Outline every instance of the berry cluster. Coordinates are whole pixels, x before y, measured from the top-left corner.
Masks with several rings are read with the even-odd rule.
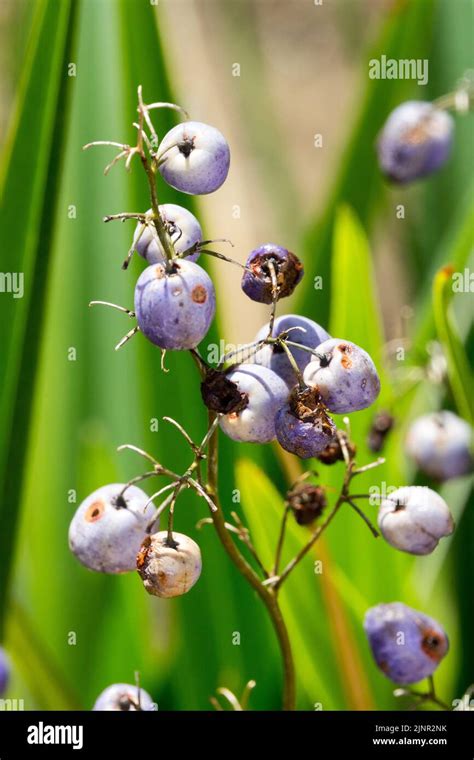
[[[116,159],[125,158],[128,169],[135,154],[140,158],[149,183],[152,208],[143,213],[125,213],[107,217],[104,221],[134,219],[137,224],[124,269],[135,251],[148,263],[135,284],[133,311],[107,303],[136,318],[137,324],[118,344],[117,349],[139,331],[161,351],[189,351],[201,375],[201,396],[209,412],[210,427],[197,445],[179,423],[166,417],[181,433],[193,452],[193,460],[184,474],[177,474],[134,445],[121,446],[145,457],[153,468],[127,483],[104,485],[86,498],[78,508],[69,529],[69,547],[83,565],[97,572],[120,573],[137,570],[148,594],[168,598],[186,594],[200,578],[202,563],[200,548],[193,539],[174,530],[175,505],[181,491],[190,488],[209,505],[214,527],[229,556],[266,602],[279,636],[287,674],[292,672],[291,650],[286,642],[276,596],[280,586],[344,503],[350,506],[367,522],[375,536],[378,532],[355,502],[364,495],[350,493],[351,479],[384,460],[357,468],[355,461],[356,448],[348,432],[338,429],[331,415],[352,413],[372,406],[380,392],[379,374],[368,352],[345,338],[330,336],[323,326],[298,314],[275,315],[279,300],[292,294],[305,274],[300,258],[279,244],[266,243],[253,249],[243,265],[208,247],[218,241],[204,240],[198,219],[186,209],[174,204],[157,204],[156,175],[181,192],[194,195],[215,192],[226,179],[230,164],[230,152],[226,140],[216,128],[189,119],[175,127],[159,141],[150,117],[150,111],[170,104],[145,104],[139,87],[138,143],[133,149],[123,144]],[[325,522],[319,522],[308,543],[282,571],[279,567],[287,514],[292,513],[300,526],[318,521],[328,505],[324,487],[309,482],[310,470],[288,492],[277,557],[271,572],[260,564],[246,529],[234,514],[235,526],[224,521],[216,487],[216,452],[218,429],[235,441],[251,443],[277,442],[282,448],[304,460],[316,457],[325,464],[344,461],[346,472],[340,496]],[[375,607],[367,613],[365,627],[377,664],[394,682],[409,684],[431,675],[448,648],[447,636],[436,622],[398,602]],[[446,159],[451,126],[450,118],[430,105],[408,103],[396,110],[384,129],[378,146],[383,170],[403,183],[433,170]],[[217,307],[213,281],[197,261],[203,253],[242,267],[241,289],[252,300],[270,306],[269,321],[258,332],[253,342],[221,357],[216,367],[208,364],[197,349],[209,330]],[[416,556],[433,552],[439,540],[453,532],[454,523],[446,502],[429,487],[402,487],[381,502],[377,520],[381,534],[391,546]],[[410,432],[407,446],[421,468],[440,480],[472,470],[469,426],[449,412],[416,421]],[[150,696],[125,684],[115,684],[100,695],[93,709],[120,710],[152,709]],[[264,574],[263,581],[242,559],[228,531],[235,532],[254,554]],[[170,481],[149,498],[136,484],[149,477],[165,477]],[[373,450],[379,450],[393,421],[388,416],[372,433]],[[294,684],[285,683],[284,705],[294,706]],[[160,515],[168,510],[167,530],[159,530]],[[405,647],[396,647],[395,637],[401,631],[406,638]],[[409,134],[410,149],[401,146]],[[153,503],[166,494],[157,508]]]

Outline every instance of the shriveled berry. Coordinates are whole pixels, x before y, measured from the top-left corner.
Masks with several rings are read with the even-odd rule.
[[[9,682],[10,676],[10,664],[9,659],[6,654],[4,649],[0,646],[0,698],[5,693]]]
[[[99,488],[87,497],[77,509],[69,528],[69,545],[71,550],[83,565],[94,571],[115,574],[135,570],[136,555],[147,532],[155,512],[155,507],[151,502],[145,510],[145,505],[148,500],[147,494],[135,486],[129,486],[121,497],[125,484],[111,484]]]
[[[202,565],[200,549],[196,542],[186,535],[174,532],[172,544],[168,543],[168,531],[162,531],[149,536],[145,539],[136,558],[136,567],[148,593],[159,597],[168,598],[179,596],[188,592],[196,583],[201,573]]]
[[[364,628],[375,660],[378,666],[387,677],[396,683],[409,684],[417,682],[432,675],[447,652],[449,647],[447,635],[438,622],[422,613],[399,602],[380,604],[368,610],[364,620]]]
[[[325,491],[322,487],[307,483],[302,482],[296,484],[287,494],[287,502],[292,511],[296,521],[300,525],[308,525],[314,522],[320,516],[327,505]]]
[[[382,451],[386,438],[392,429],[395,421],[393,416],[389,413],[385,411],[379,411],[374,417],[368,436],[367,444],[369,449],[375,453]]]
[[[447,160],[451,151],[454,127],[454,122],[450,114],[428,102],[418,101],[408,101],[397,107],[389,116],[378,138],[377,149],[380,168],[391,181],[402,184],[427,176],[439,169]]]
[[[188,121],[180,124],[171,129],[163,138],[159,147],[158,158],[160,163],[159,170],[164,180],[173,187],[182,192],[195,195],[207,194],[215,191],[223,184],[228,174],[230,163],[230,149],[224,137],[216,128],[200,122]]]
[[[265,443],[275,439],[275,414],[286,402],[289,392],[286,383],[270,369],[253,364],[241,364],[227,374],[227,379],[235,384],[245,404],[239,411],[233,411],[221,417],[220,426],[224,433],[234,440],[239,441],[259,443]]]
[[[336,433],[336,427],[333,421],[329,416],[318,392],[313,389],[300,390],[296,387],[290,397],[289,402],[278,411],[275,418],[275,429],[278,442],[286,450],[304,459],[313,457],[326,448],[329,443],[333,440]]]
[[[276,337],[288,330],[288,339],[311,349],[317,349],[321,343],[330,339],[329,334],[318,324],[312,320],[300,315],[289,314],[277,317],[274,322],[272,337]],[[266,344],[253,357],[254,362],[271,369],[277,374],[292,388],[296,382],[296,377],[285,350],[280,346]],[[313,357],[310,352],[290,346],[290,351],[300,371],[304,370]],[[254,340],[259,341],[265,339],[269,333],[269,324],[265,324],[259,331]]]
[[[149,694],[141,688],[130,684],[118,683],[107,687],[98,697],[93,707],[93,711],[131,711],[152,711],[156,710],[156,705]]]
[[[407,486],[394,491],[381,503],[378,516],[378,524],[383,536],[391,545],[400,550],[417,555],[425,555],[431,553],[437,546],[440,538],[450,535],[454,529],[454,523],[447,504],[440,495],[427,487],[417,486]]]
[[[174,204],[164,204],[159,206],[160,215],[171,239],[175,252],[181,254],[202,240],[202,231],[199,223],[195,216],[185,208]],[[134,234],[133,245],[134,249],[150,264],[160,263],[165,265],[167,257],[154,227],[154,223],[151,216],[144,229],[142,224],[138,223]],[[199,257],[199,251],[187,255],[187,260],[196,261]],[[147,215],[152,215],[152,209],[148,209]]]
[[[241,285],[243,290],[250,299],[263,303],[271,304],[273,300],[273,284],[269,264],[273,263],[277,287],[277,295],[278,299],[291,295],[304,273],[303,265],[296,255],[278,245],[267,243],[253,250],[249,255],[246,262],[246,267],[252,271],[244,271]]]
[[[161,348],[181,350],[195,348],[206,335],[215,313],[215,292],[213,284],[207,273],[198,265],[190,261],[184,259],[173,261],[169,268],[162,264],[153,264],[143,271],[137,282],[135,290],[135,310],[139,328],[150,341]]]
[[[326,406],[331,412],[343,414],[367,408],[374,402],[380,391],[380,381],[374,364],[368,353],[352,342],[339,339],[331,339],[320,344],[317,350],[320,358],[316,358],[307,365],[303,376],[306,383],[319,391]]]
[[[422,471],[433,478],[442,481],[472,473],[474,466],[474,460],[472,452],[473,440],[473,429],[467,422],[452,412],[445,410],[424,415],[415,420],[409,429],[406,440],[406,450],[408,454]]]

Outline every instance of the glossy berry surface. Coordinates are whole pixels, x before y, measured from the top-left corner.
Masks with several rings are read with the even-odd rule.
[[[119,683],[107,687],[99,696],[94,704],[93,711],[117,711],[126,712],[135,711],[152,711],[157,708],[151,697],[145,690],[134,685]]]
[[[77,509],[69,528],[69,545],[71,550],[82,564],[94,571],[116,574],[134,570],[136,565],[136,555],[147,533],[147,529],[156,511],[152,503],[144,510],[148,497],[146,493],[135,486],[128,487],[123,497],[119,496],[126,484],[112,484],[101,487],[88,496]]]
[[[253,364],[242,364],[227,374],[227,378],[236,384],[245,404],[240,411],[232,412],[221,417],[220,426],[224,433],[234,440],[248,442],[265,443],[275,439],[275,414],[285,403],[289,393],[286,383],[270,369]]]
[[[174,204],[164,204],[159,206],[160,215],[167,230],[177,254],[183,253],[197,243],[202,240],[202,231],[199,223],[195,216],[185,208]],[[166,256],[158,236],[152,220],[150,220],[143,229],[142,223],[138,223],[135,232],[133,242],[134,249],[150,264],[158,263],[166,264]],[[199,257],[199,252],[195,252],[186,257],[189,261],[196,261]],[[152,210],[148,209],[147,214],[152,214]]]
[[[138,325],[145,336],[153,343],[161,348],[182,350],[195,348],[207,333],[215,313],[215,292],[213,284],[205,270],[193,262],[184,259],[174,261],[171,265],[172,269],[168,272],[166,266],[160,264],[152,265],[143,271],[138,280],[135,289],[135,309]]]
[[[301,261],[290,251],[276,244],[267,243],[253,250],[249,255],[246,262],[247,270],[243,273],[241,285],[242,289],[247,296],[255,301],[267,304],[271,304],[273,300],[273,287],[272,278],[269,266],[269,261],[273,264],[278,296],[278,299],[289,296],[303,277],[304,271]]]
[[[428,175],[439,169],[447,160],[451,152],[454,124],[452,117],[447,112],[434,107],[431,103],[420,101],[409,101],[397,107],[389,116],[380,134],[377,144],[378,159],[381,170],[392,181],[398,183],[406,183]]]
[[[329,334],[318,324],[312,320],[302,316],[291,314],[276,317],[271,336],[276,337],[286,330],[291,330],[287,338],[309,348],[315,349],[323,342],[331,338]],[[296,382],[295,373],[283,348],[265,344],[253,357],[253,361],[274,371],[292,388]],[[300,371],[304,370],[313,357],[311,353],[291,346],[290,349],[293,357]],[[265,324],[259,331],[255,337],[255,342],[266,338],[269,332],[269,324]],[[301,329],[291,329],[296,327]]]
[[[227,142],[222,134],[216,128],[200,122],[188,121],[180,124],[171,129],[164,137],[160,144],[158,156],[160,163],[159,170],[163,178],[169,185],[182,192],[195,195],[207,194],[215,191],[223,184],[228,174],[230,163],[230,151]]]
[[[3,648],[0,646],[0,698],[5,693],[9,682],[10,676],[10,665],[9,660]]]
[[[349,341],[338,339],[330,339],[320,344],[317,350],[321,358],[316,358],[309,363],[305,369],[303,376],[306,383],[319,391],[328,409],[334,413],[347,413],[367,408],[374,402],[380,391],[380,382],[376,368],[369,354],[360,347]]]
[[[168,545],[168,531],[161,531],[146,538],[138,554],[136,565],[141,578],[148,593],[159,597],[170,598],[183,595],[193,587],[199,578],[202,567],[201,552],[196,542],[184,534],[173,532],[173,545]]]
[[[440,495],[427,487],[417,486],[407,486],[394,491],[381,503],[378,516],[378,524],[384,538],[394,547],[402,551],[417,555],[425,555],[431,553],[436,547],[440,539],[451,534],[454,529],[454,522],[447,504]]]
[[[447,652],[449,647],[447,635],[437,621],[400,602],[394,602],[387,604],[380,604],[368,610],[364,620],[364,627],[374,659],[383,673],[394,682],[400,684],[408,684],[417,682],[432,675]]]
[[[467,422],[450,411],[441,411],[424,415],[413,422],[409,429],[406,440],[406,449],[407,453],[424,473],[438,480],[442,481],[472,473],[474,466],[474,461],[472,453],[473,435],[473,430]]]
[[[326,448],[334,439],[336,432],[336,426],[327,413],[318,394],[311,390],[301,392],[295,391],[287,404],[277,411],[275,418],[275,429],[278,442],[285,450],[296,455],[302,459],[307,459],[315,456]]]

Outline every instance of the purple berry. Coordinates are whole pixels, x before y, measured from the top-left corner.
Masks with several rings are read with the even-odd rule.
[[[156,705],[149,694],[141,688],[130,684],[118,683],[107,687],[98,697],[93,707],[93,711],[151,711],[156,710]]]
[[[135,290],[135,310],[139,328],[150,341],[161,348],[182,350],[195,348],[206,335],[215,313],[215,293],[213,284],[207,273],[197,264],[184,260],[174,260],[170,265],[171,269],[167,271],[167,266],[160,264],[152,265],[143,271],[137,282]]]
[[[406,441],[406,450],[408,454],[422,471],[437,480],[442,481],[468,474],[473,471],[474,459],[472,454],[473,430],[467,422],[450,411],[441,411],[425,415],[415,420],[409,429]]]
[[[255,301],[267,304],[271,304],[273,300],[273,292],[271,272],[268,264],[273,262],[278,290],[278,299],[289,296],[303,277],[304,271],[302,263],[293,253],[278,245],[267,243],[253,250],[249,255],[246,262],[246,267],[252,271],[244,271],[241,284],[242,289],[248,297]]]
[[[370,406],[378,396],[380,389],[380,381],[374,364],[370,356],[360,347],[349,341],[338,339],[330,339],[320,344],[317,350],[320,358],[316,358],[309,363],[304,372],[304,379],[307,385],[314,387],[319,391],[326,406],[331,412],[343,414],[364,409]]]
[[[288,339],[315,350],[322,342],[331,339],[329,335],[322,327],[312,320],[302,316],[289,314],[280,316],[275,319],[272,335],[274,337],[291,328],[297,327],[302,329],[292,330],[288,335]],[[291,387],[295,386],[296,380],[295,373],[283,348],[265,344],[254,356],[253,361],[257,364],[270,368],[277,374]],[[309,352],[290,346],[290,350],[298,367],[302,372],[314,356]],[[259,330],[254,341],[262,340],[267,337],[270,325],[266,324]]]
[[[10,663],[8,658],[3,648],[0,646],[0,698],[5,693],[9,682],[10,676]]]
[[[136,570],[136,556],[146,535],[156,509],[152,503],[145,509],[145,505],[148,500],[147,494],[135,486],[128,487],[122,497],[121,493],[126,484],[111,484],[99,488],[86,498],[77,509],[69,528],[69,545],[71,550],[83,565],[94,571],[114,574]]]
[[[234,440],[246,442],[265,443],[275,439],[275,414],[286,402],[288,395],[288,388],[285,382],[277,375],[269,369],[254,364],[242,364],[227,374],[227,379],[234,383],[237,387],[242,399],[239,410],[223,415],[220,420],[220,426],[224,433]]]
[[[431,174],[441,167],[447,160],[451,151],[454,122],[450,114],[437,108],[430,103],[421,101],[409,101],[397,107],[389,116],[380,134],[377,144],[378,157],[381,170],[392,181],[398,183],[406,183]]]
[[[336,432],[336,428],[333,421],[329,416],[319,394],[313,388],[300,391],[297,387],[290,397],[289,402],[278,411],[275,418],[275,429],[278,442],[286,450],[303,459],[314,457],[328,446],[334,439]]]
[[[447,652],[449,647],[447,635],[438,622],[398,601],[387,604],[380,604],[368,610],[364,620],[364,627],[375,661],[384,674],[394,682],[400,684],[409,684],[417,682],[432,675]]]
[[[195,216],[187,209],[174,204],[165,204],[159,206],[160,215],[171,239],[176,254],[181,254],[197,243],[202,240],[202,231],[199,223]],[[151,217],[142,232],[143,225],[140,221],[136,228],[133,241],[134,249],[150,264],[158,263],[166,264],[166,255],[160,242]],[[199,258],[199,252],[195,252],[186,257],[188,260],[195,261]],[[147,215],[153,215],[152,209],[148,209]]]
[[[180,124],[171,129],[162,140],[159,147],[158,158],[160,162],[159,171],[166,182],[179,191],[195,195],[207,194],[215,191],[223,184],[228,174],[230,163],[230,153],[228,144],[223,136],[216,128],[200,122],[189,121]]]
[[[138,554],[136,565],[140,576],[148,593],[163,598],[171,598],[185,594],[192,588],[200,577],[202,566],[201,554],[198,544],[189,537],[183,534],[174,532],[172,546],[168,541],[168,531],[162,531],[146,538]]]
[[[392,493],[381,503],[378,516],[378,524],[382,534],[389,544],[400,550],[416,555],[425,555],[431,553],[437,546],[440,538],[450,535],[454,529],[454,523],[447,504],[441,496],[427,487],[415,486],[408,486],[399,489]]]

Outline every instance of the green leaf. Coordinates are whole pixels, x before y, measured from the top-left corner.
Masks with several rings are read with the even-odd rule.
[[[438,337],[443,348],[447,360],[449,381],[453,396],[460,415],[464,417],[473,425],[474,419],[474,399],[473,394],[474,380],[462,342],[459,337],[450,308],[454,290],[454,267],[447,265],[439,270],[434,279],[433,288],[433,304],[434,316]]]

